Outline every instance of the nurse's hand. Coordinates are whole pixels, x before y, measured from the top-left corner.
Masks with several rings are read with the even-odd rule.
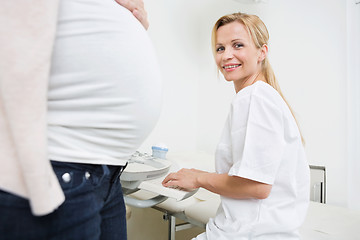
[[[144,27],[146,29],[148,29],[149,25],[149,23],[147,17],[147,13],[145,9],[143,0],[114,0],[124,7],[131,11],[133,15],[137,18]]]
[[[173,188],[178,188],[190,191],[194,189],[200,188],[198,178],[203,174],[208,173],[203,171],[195,169],[182,169],[179,171],[174,173],[170,173],[162,182],[163,186]]]

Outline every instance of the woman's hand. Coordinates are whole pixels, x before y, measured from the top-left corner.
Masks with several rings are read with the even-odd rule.
[[[173,188],[180,188],[186,190],[191,190],[196,189],[200,187],[198,179],[201,175],[207,173],[205,172],[200,170],[194,169],[182,169],[179,171],[174,173],[170,173],[162,182],[163,186]]]
[[[144,27],[146,29],[148,29],[149,25],[149,23],[147,17],[147,13],[144,6],[143,0],[114,0],[118,3],[132,12],[132,13],[140,22]]]

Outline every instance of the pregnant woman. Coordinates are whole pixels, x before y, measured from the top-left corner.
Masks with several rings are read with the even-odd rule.
[[[149,134],[156,122],[160,111],[161,81],[157,62],[151,42],[144,27],[148,25],[142,1],[86,0],[63,0],[56,4],[51,1],[28,1],[25,6],[18,7],[11,3],[2,3],[2,16],[0,26],[1,36],[0,43],[7,42],[8,48],[1,47],[2,57],[0,64],[0,162],[1,166],[0,175],[0,235],[2,239],[126,239],[125,207],[119,177],[130,157]],[[3,26],[6,19],[11,26]],[[16,11],[20,19],[14,19]]]

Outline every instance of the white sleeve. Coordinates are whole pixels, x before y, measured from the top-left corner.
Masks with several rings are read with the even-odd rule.
[[[241,106],[234,104],[232,112],[231,129],[232,154],[233,160],[233,165],[230,169],[228,174],[231,176],[237,176],[269,184],[273,184],[279,167],[280,166],[285,144],[284,137],[284,129],[283,116],[279,106],[274,105],[271,100],[252,94],[248,99],[248,107]],[[238,110],[239,107],[246,110]]]

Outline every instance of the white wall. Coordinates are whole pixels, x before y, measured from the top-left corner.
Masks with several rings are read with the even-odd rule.
[[[167,0],[153,0],[145,2],[151,24],[148,31],[156,48],[163,76],[163,88],[164,94],[163,99],[163,109],[158,123],[152,134],[146,142],[142,146],[141,150],[149,152],[152,145],[161,142],[165,143],[169,147],[170,151],[180,151],[185,149],[190,151],[196,150],[197,144],[197,125],[198,93],[197,91],[199,74],[197,61],[193,61],[198,58],[198,52],[197,47],[198,35],[193,25],[194,20],[184,15],[191,14],[195,9],[186,10],[186,5],[180,0],[171,1]]]
[[[358,0],[356,6],[354,0],[347,0],[347,22],[348,40],[347,44],[348,56],[347,60],[348,76],[348,121],[347,129],[348,131],[348,158],[349,162],[348,167],[348,203],[350,208],[356,209],[360,210],[360,193],[359,189],[360,177],[360,147],[360,82],[360,48],[359,44],[360,40],[360,1]]]
[[[230,0],[145,0],[151,24],[149,32],[157,51],[164,79],[164,106],[158,125],[140,150],[150,151],[151,145],[160,142],[166,143],[171,151],[197,150],[213,153],[224,123],[230,102],[234,94],[232,85],[217,77],[215,65],[212,58],[210,44],[210,34],[212,26],[219,17],[230,12],[241,11],[259,15],[267,25],[270,33],[270,59],[283,91],[295,111],[306,141],[306,151],[310,164],[327,166],[327,203],[346,206],[347,202],[347,174],[346,145],[347,103],[346,93],[347,61],[346,1],[342,0],[269,0],[267,4],[243,4]]]

